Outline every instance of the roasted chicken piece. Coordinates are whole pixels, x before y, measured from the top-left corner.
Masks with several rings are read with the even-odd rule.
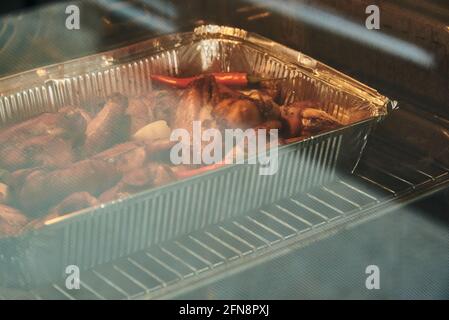
[[[99,96],[95,96],[88,100],[83,106],[88,113],[93,117],[95,117],[103,108],[106,102],[107,98]]]
[[[284,132],[286,138],[301,136],[302,124],[302,114],[303,108],[298,104],[292,104],[280,107],[281,113],[281,118],[285,121]]]
[[[47,135],[57,136],[74,139],[83,134],[90,119],[89,113],[79,108],[71,107],[66,107],[61,109],[56,113],[45,113],[5,129],[0,134],[0,146],[4,146],[6,144],[24,141],[32,137]]]
[[[10,202],[11,198],[11,192],[10,188],[7,184],[3,183],[0,182],[0,204],[7,204]]]
[[[7,146],[0,152],[3,166],[10,170],[14,170],[23,168],[41,166],[56,167],[56,168],[65,166],[75,160],[74,150],[70,142],[59,137],[48,135],[43,135],[41,136],[31,137],[30,139],[16,144]]]
[[[131,171],[125,174],[119,183],[112,188],[103,193],[99,198],[101,202],[106,202],[122,198],[134,193],[153,187],[164,185],[175,180],[175,177],[169,166],[161,164],[153,163],[148,163],[142,167]]]
[[[232,89],[227,86],[223,84],[218,83],[217,85],[218,89],[218,92],[220,99],[227,99],[229,98],[238,99],[246,97],[245,91],[240,91]]]
[[[281,89],[282,87],[285,83],[281,80],[265,80],[260,82],[260,91],[262,92],[274,102],[278,104],[280,99],[281,93]]]
[[[257,89],[242,91],[227,90],[223,89],[223,85],[220,85],[221,97],[225,97],[217,105],[214,109],[213,114],[225,128],[249,128],[258,126],[265,122],[277,121],[280,120],[280,110],[278,105],[273,100],[268,93],[263,90],[257,90]],[[235,93],[230,95],[229,91]]]
[[[53,206],[68,196],[73,193],[85,191],[93,195],[97,195],[116,184],[119,180],[121,176],[112,163],[99,159],[87,159],[75,163],[65,168],[51,171],[45,170],[35,170],[26,177],[18,196],[21,205],[24,210],[31,215],[39,215],[43,209]]]
[[[162,120],[167,121],[168,125],[171,126],[175,118],[176,110],[180,102],[181,97],[184,93],[184,90],[156,90],[151,92],[144,97],[144,100],[149,110],[148,112],[154,117],[153,121]]]
[[[225,128],[240,128],[244,129],[254,127],[262,122],[262,117],[257,106],[255,102],[250,99],[239,99],[229,98],[221,101],[217,104],[213,111],[213,113],[218,120],[221,125]]]
[[[158,139],[153,141],[145,142],[145,144],[148,152],[151,159],[154,157],[152,156],[157,156],[157,153],[160,152],[164,151],[168,151],[177,143],[176,141],[172,141],[169,139]]]
[[[108,148],[118,143],[124,142],[129,136],[129,117],[126,113],[128,104],[128,100],[124,95],[116,94],[109,98],[103,108],[88,124],[85,135],[84,151],[87,156],[95,154]]]
[[[78,108],[67,107],[62,109],[57,113],[51,114],[44,114],[18,125],[13,126],[0,133],[0,166],[9,170],[15,170],[35,166],[45,166],[60,167],[74,161],[74,148],[83,138],[85,129],[90,118],[86,112]]]
[[[148,98],[144,96],[140,97],[130,98],[129,101],[128,108],[126,113],[130,118],[130,135],[132,135],[140,129],[149,123],[154,121],[155,117],[151,108],[149,107],[151,98]]]
[[[264,129],[268,132],[266,133],[269,134],[269,130],[280,130],[282,127],[282,122],[279,120],[268,120],[256,126],[255,127],[256,130],[260,129]]]
[[[147,146],[143,142],[131,141],[133,142],[128,142],[117,145],[98,154],[94,156],[94,159],[100,159],[114,165],[117,171],[121,173],[125,173],[134,169],[142,167],[146,161],[148,156]]]
[[[19,235],[22,229],[27,225],[28,221],[27,217],[23,213],[16,209],[5,205],[0,204],[0,238],[4,237],[8,237],[15,236]]]
[[[67,197],[52,209],[51,209],[48,217],[55,217],[60,216],[74,212],[94,206],[98,205],[99,201],[88,192],[79,192],[71,194]]]
[[[184,128],[192,135],[192,125],[193,121],[201,121],[203,127],[210,128],[216,126],[212,113],[212,109],[219,100],[218,88],[214,76],[204,76],[192,82],[183,94],[180,103],[176,109],[172,129]]]
[[[296,102],[286,106],[281,106],[281,117],[285,120],[287,132],[286,133],[287,137],[308,136],[340,127],[342,124],[336,119],[324,111],[317,108],[317,103],[310,101],[303,101],[301,102]]]
[[[192,152],[191,156],[194,158],[201,158],[201,146],[195,149],[193,145],[194,142],[193,121],[199,121],[202,129],[219,128],[212,114],[213,109],[219,98],[217,85],[213,76],[205,76],[199,78],[192,82],[184,92],[181,98],[181,100],[175,112],[171,128],[173,130],[184,128],[190,135],[190,140],[187,147],[190,147]],[[194,153],[196,149],[197,154]]]
[[[82,108],[69,106],[60,109],[57,113],[63,115],[63,119],[65,130],[62,135],[66,139],[73,142],[73,145],[76,146],[80,143],[84,141],[85,136],[84,135],[89,123],[92,119],[91,114]]]
[[[338,120],[322,110],[311,108],[305,108],[302,114],[302,124],[303,128],[302,133],[304,135],[312,135],[331,130],[335,129],[342,126],[342,125]]]
[[[25,169],[20,169],[15,171],[11,173],[6,176],[4,182],[10,186],[13,190],[20,190],[20,189],[25,181],[26,177],[33,172],[39,169],[40,168],[27,168]]]
[[[99,201],[102,203],[106,203],[115,200],[123,199],[129,197],[131,194],[131,192],[126,191],[126,187],[127,186],[120,182],[113,187],[107,190],[99,196]]]
[[[252,90],[242,91],[242,94],[256,102],[257,105],[262,116],[265,120],[276,120],[280,118],[280,110],[279,106],[273,99],[267,91],[258,89],[254,89]]]
[[[130,132],[131,136],[134,134],[140,129],[152,122],[160,120],[164,120],[170,125],[174,120],[177,107],[179,103],[183,90],[154,90],[144,95],[130,99],[127,113],[131,119]]]

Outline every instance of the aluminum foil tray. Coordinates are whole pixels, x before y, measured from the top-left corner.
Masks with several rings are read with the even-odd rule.
[[[209,72],[239,71],[267,78],[284,78],[282,98],[285,102],[308,99],[319,100],[326,111],[339,119],[346,126],[279,148],[279,171],[271,176],[259,176],[259,165],[232,165],[192,178],[137,194],[128,198],[81,211],[48,221],[40,228],[25,231],[19,238],[0,239],[0,286],[35,286],[64,276],[67,265],[75,265],[84,270],[189,233],[237,215],[245,214],[261,206],[330,182],[341,173],[350,173],[356,166],[371,131],[390,109],[390,101],[372,89],[305,55],[260,36],[243,30],[230,27],[206,25],[189,32],[160,37],[110,51],[30,71],[0,79],[0,128],[44,112],[53,112],[66,105],[81,105],[97,98],[120,92],[129,96],[142,94],[152,89],[150,73],[186,76]]]

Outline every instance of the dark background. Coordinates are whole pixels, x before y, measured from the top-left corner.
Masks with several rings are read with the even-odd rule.
[[[42,5],[42,4],[58,2],[58,0],[16,0],[12,1],[2,1],[0,4],[0,14],[14,13],[22,9],[29,9],[37,5]]]

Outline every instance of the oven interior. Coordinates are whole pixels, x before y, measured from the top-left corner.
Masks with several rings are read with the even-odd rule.
[[[386,213],[391,213],[411,203],[436,194],[444,201],[448,201],[447,187],[449,183],[449,8],[444,1],[374,1],[381,10],[380,29],[368,31],[364,26],[367,15],[364,10],[372,1],[298,1],[285,0],[208,1],[204,0],[184,1],[80,1],[83,29],[78,33],[57,28],[44,15],[59,16],[67,3],[50,4],[2,17],[0,36],[10,41],[2,49],[2,74],[11,74],[31,68],[117,47],[157,35],[188,30],[207,23],[239,27],[259,34],[307,54],[375,88],[398,102],[399,108],[378,125],[368,144],[356,169],[352,174],[341,174],[333,182],[263,207],[247,216],[234,218],[101,266],[82,273],[81,290],[66,290],[64,280],[25,290],[9,288],[0,291],[1,298],[60,299],[141,299],[174,297],[286,254],[290,250],[305,247],[362,223],[368,224]],[[324,24],[323,17],[330,17]]]

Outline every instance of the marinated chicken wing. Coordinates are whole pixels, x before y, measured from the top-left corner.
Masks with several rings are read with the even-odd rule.
[[[144,96],[145,97],[137,97],[129,99],[129,103],[128,108],[126,113],[130,118],[130,135],[132,135],[140,129],[145,126],[149,123],[155,120],[155,115],[154,117],[153,110],[148,106],[151,104],[150,99]]]
[[[148,155],[147,147],[144,143],[132,141],[133,142],[128,142],[117,145],[100,153],[95,155],[94,159],[101,159],[109,163],[114,165],[117,171],[121,173],[125,173],[134,169],[139,168],[144,164],[147,159]]]
[[[51,210],[49,214],[53,217],[61,216],[67,214],[81,210],[87,208],[98,205],[99,201],[88,192],[79,192],[71,194],[67,197]]]
[[[338,120],[331,116],[327,113],[325,111],[313,108],[307,108],[303,110],[302,117],[303,135],[312,135],[331,130],[335,129],[342,126],[342,125]]]
[[[115,144],[125,141],[129,136],[129,118],[126,113],[128,102],[127,98],[124,95],[116,94],[110,97],[103,108],[88,125],[86,130],[85,137],[84,151],[86,155],[92,155],[113,146]]]
[[[270,129],[271,130],[279,130],[282,128],[282,124],[280,120],[269,120],[267,121],[262,123],[256,126],[255,127],[256,130],[261,129],[265,129],[267,132],[268,135]]]
[[[67,107],[62,109],[58,113],[50,114],[44,114],[20,124],[11,127],[0,133],[0,166],[9,170],[15,170],[35,166],[46,165],[59,167],[73,161],[74,157],[73,149],[80,140],[83,139],[85,129],[89,120],[89,115],[84,111],[78,108]]]
[[[157,90],[152,92],[151,92],[144,97],[144,100],[149,110],[148,112],[154,117],[154,121],[161,120],[167,121],[168,125],[172,126],[175,119],[175,115],[176,111],[181,99],[181,97],[184,93],[184,90]]]
[[[271,99],[273,101],[276,103],[279,103],[279,101],[281,94],[281,88],[284,83],[282,82],[284,81],[274,80],[265,80],[260,82],[260,86],[261,90],[262,91],[268,95]]]
[[[309,136],[321,132],[334,129],[340,127],[341,123],[336,119],[324,111],[317,108],[317,103],[309,101],[301,101],[303,102],[298,102],[285,106],[281,107],[281,112],[282,118],[286,121],[287,137],[296,137],[300,135]]]
[[[0,146],[23,141],[31,137],[45,135],[43,134],[60,136],[66,133],[66,130],[69,125],[64,119],[64,113],[45,113],[5,129],[0,134]]]
[[[3,183],[0,182],[0,204],[7,204],[10,202],[11,198],[11,192],[10,188],[7,184]]]
[[[63,133],[63,137],[68,140],[72,142],[74,146],[75,146],[83,141],[85,132],[92,118],[91,114],[82,108],[69,106],[62,108],[57,112],[63,117],[62,121],[64,124],[65,131]]]
[[[164,185],[175,180],[175,177],[169,166],[153,163],[148,163],[142,167],[131,171],[125,174],[119,183],[112,188],[103,193],[99,198],[101,202],[106,202],[122,198],[134,193],[153,187]]]
[[[73,193],[85,191],[93,195],[97,195],[114,185],[119,180],[121,175],[116,169],[114,165],[103,160],[97,159],[87,159],[73,164],[65,168],[51,171],[45,170],[36,170],[27,176],[19,193],[19,199],[22,206],[29,214],[39,214],[41,210],[53,206],[68,196]]]
[[[220,101],[214,109],[213,113],[218,120],[224,128],[240,128],[244,129],[253,127],[261,123],[263,119],[255,102],[250,99],[240,99],[228,98]]]
[[[5,205],[0,204],[0,238],[5,237],[17,236],[26,225],[28,221],[27,217],[23,213],[16,209]]]
[[[162,185],[170,182],[174,180],[174,177],[169,167],[165,165],[153,163],[150,163],[142,167],[129,172],[123,176],[121,182],[123,186],[122,190],[129,192],[135,192],[140,191],[148,187],[153,186],[153,187]]]
[[[267,91],[254,89],[253,90],[243,91],[242,92],[245,96],[253,100],[257,105],[261,114],[265,121],[274,120],[278,120],[280,117],[280,110],[279,106],[273,99]]]
[[[10,170],[15,170],[23,168],[41,166],[56,167],[63,167],[75,160],[74,150],[70,142],[59,137],[48,135],[43,135],[41,136],[33,137],[14,146],[10,146],[3,149],[1,153],[3,166]]]
[[[180,102],[176,110],[172,127],[173,129],[184,128],[192,134],[192,125],[193,121],[201,121],[203,127],[207,127],[208,128],[216,126],[212,114],[212,110],[214,106],[218,101],[219,98],[217,85],[213,76],[204,76],[192,82],[183,94]]]
[[[286,125],[284,127],[284,132],[287,138],[300,136],[302,128],[302,113],[303,109],[300,105],[296,104],[290,104],[292,105],[282,106],[281,109],[281,118],[285,121]]]
[[[39,169],[40,168],[25,168],[27,169],[22,169],[14,171],[8,175],[5,181],[12,189],[16,191],[20,190],[28,175],[29,175],[33,172]]]

